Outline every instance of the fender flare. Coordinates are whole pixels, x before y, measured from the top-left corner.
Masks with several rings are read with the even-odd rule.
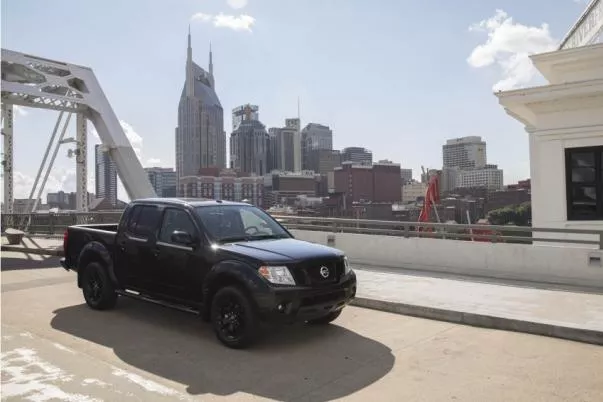
[[[226,283],[234,283],[241,286],[248,294],[252,303],[256,304],[256,296],[269,292],[269,286],[266,281],[259,276],[256,269],[246,262],[235,260],[225,260],[215,264],[207,274],[203,282],[202,294],[203,296],[203,316],[208,317],[213,296],[220,287]]]
[[[97,241],[93,241],[86,244],[82,249],[77,259],[78,285],[81,288],[81,273],[88,263],[95,261],[101,263],[105,268],[112,282],[116,285],[118,284],[117,278],[114,271],[114,267],[111,253],[109,251],[105,245]]]

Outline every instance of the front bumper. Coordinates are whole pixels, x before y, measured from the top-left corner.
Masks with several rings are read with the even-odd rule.
[[[266,294],[258,295],[257,301],[261,317],[264,321],[276,323],[289,323],[306,321],[322,317],[330,313],[341,309],[352,301],[356,293],[356,277],[354,272],[340,282],[326,287],[317,288],[309,287],[274,287]]]

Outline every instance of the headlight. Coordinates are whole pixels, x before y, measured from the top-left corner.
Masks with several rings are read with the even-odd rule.
[[[258,273],[270,282],[274,284],[287,285],[295,285],[295,281],[289,270],[286,266],[263,266],[259,268]]]
[[[352,269],[350,265],[347,257],[344,257],[344,275],[347,275],[351,273],[352,271]]]

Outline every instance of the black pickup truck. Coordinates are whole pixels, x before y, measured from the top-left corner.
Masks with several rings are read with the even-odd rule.
[[[263,210],[245,203],[182,199],[146,199],[129,203],[117,225],[76,225],[68,228],[64,237],[64,258],[60,261],[65,269],[77,271],[77,282],[89,307],[99,310],[114,308],[118,296],[127,296],[198,314],[207,321],[211,321],[218,339],[228,347],[241,348],[249,346],[257,337],[262,323],[289,323],[299,321],[317,324],[325,324],[335,320],[356,293],[356,277],[343,253],[333,248],[297,240],[280,224]]]

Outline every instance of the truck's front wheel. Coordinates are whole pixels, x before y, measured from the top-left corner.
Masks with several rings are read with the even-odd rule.
[[[259,331],[259,321],[255,310],[251,302],[247,296],[242,290],[235,286],[227,286],[217,291],[211,303],[211,321],[218,339],[225,345],[231,348],[239,349],[244,348],[252,344],[255,340]]]
[[[104,267],[100,264],[96,262],[90,262],[84,269],[82,273],[82,288],[84,297],[87,304],[90,307],[97,310],[104,310],[113,308],[116,303],[118,295],[115,291],[115,288],[108,275]]]

